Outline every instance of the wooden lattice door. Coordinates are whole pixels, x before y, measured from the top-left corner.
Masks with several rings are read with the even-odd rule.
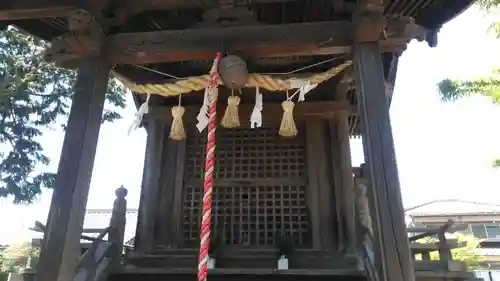
[[[225,244],[234,245],[270,246],[274,244],[274,236],[277,231],[286,231],[292,235],[296,246],[305,247],[310,246],[310,223],[306,197],[307,176],[306,165],[305,136],[301,134],[294,138],[286,139],[278,137],[276,128],[218,130],[216,155],[217,154],[213,203],[213,225],[212,230],[222,237]],[[198,244],[200,213],[201,207],[203,167],[204,163],[205,134],[192,133],[187,141],[183,210],[184,218],[182,224],[185,246],[194,246]]]

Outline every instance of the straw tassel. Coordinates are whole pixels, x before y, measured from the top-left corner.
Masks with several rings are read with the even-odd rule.
[[[293,110],[295,105],[292,101],[288,100],[283,102],[282,103],[282,107],[284,111],[279,131],[279,134],[284,137],[292,137],[296,136],[298,132],[293,118]]]
[[[233,95],[228,98],[228,105],[225,111],[225,113],[221,121],[221,125],[226,128],[235,128],[240,127],[240,122],[238,112],[238,104],[239,106],[241,100],[239,96],[235,96]]]
[[[183,121],[183,116],[185,112],[185,108],[184,107],[179,105],[180,106],[174,106],[172,109],[173,120],[170,133],[170,138],[174,140],[183,140],[185,137],[185,131]]]

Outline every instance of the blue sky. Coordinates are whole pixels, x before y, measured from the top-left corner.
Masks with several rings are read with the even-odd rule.
[[[485,75],[495,67],[500,67],[500,42],[486,32],[490,19],[477,9],[470,9],[443,27],[439,35],[439,46],[431,49],[426,43],[412,42],[400,59],[394,95],[391,107],[391,115],[403,200],[406,207],[436,199],[454,198],[487,202],[495,202],[495,198],[500,198],[500,170],[491,169],[491,161],[500,155],[500,106],[494,106],[487,98],[475,97],[448,104],[441,103],[437,95],[435,83],[446,77],[467,78]],[[135,111],[130,95],[127,109],[123,111],[124,119],[112,124],[105,124],[101,128],[89,199],[88,208],[110,208],[114,199],[114,190],[123,184],[129,191],[129,207],[138,207],[146,136],[144,130],[138,130],[131,136],[127,137],[127,130]],[[0,224],[2,228],[0,235],[0,244],[27,238],[31,234],[26,230],[36,219],[45,222],[51,198],[51,193],[46,190],[39,200],[30,206],[13,206],[8,199],[0,199]],[[48,169],[56,172],[64,134],[59,131],[48,131],[41,140],[52,163]],[[361,142],[355,139],[352,143],[353,164],[357,167],[363,160]]]

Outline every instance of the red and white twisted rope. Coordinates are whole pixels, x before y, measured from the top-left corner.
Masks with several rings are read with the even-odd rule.
[[[208,269],[207,265],[208,259],[208,253],[210,246],[211,213],[212,209],[212,192],[214,176],[216,137],[216,111],[217,93],[216,93],[219,82],[218,66],[221,56],[218,52],[210,72],[210,80],[208,85],[209,91],[209,101],[210,103],[208,113],[209,120],[208,123],[208,132],[206,148],[204,183],[204,188],[203,205],[201,226],[200,241],[199,263],[198,266],[198,281],[207,281]]]

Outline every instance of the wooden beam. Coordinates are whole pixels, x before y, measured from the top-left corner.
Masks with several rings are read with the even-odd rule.
[[[353,25],[349,22],[339,21],[335,22],[323,22],[277,25],[264,25],[217,28],[202,28],[183,30],[115,34],[107,37],[104,49],[104,54],[112,64],[144,64],[158,62],[213,59],[217,51],[225,51],[239,54],[245,57],[269,57],[276,56],[334,54],[350,52],[353,39]],[[62,36],[53,40],[52,45],[48,52],[53,60],[60,62],[76,59],[86,56],[86,54],[68,44],[67,36]]]
[[[0,20],[38,19],[42,18],[63,17],[67,15],[70,11],[79,8],[75,5],[67,5],[68,1],[60,0],[45,1],[37,0],[18,0],[14,1],[1,1],[0,6]]]
[[[443,249],[441,244],[439,243],[410,243],[410,247],[412,252],[412,254],[417,254],[425,252],[434,251],[438,251]],[[460,248],[466,246],[466,242],[462,241],[463,242],[460,242],[455,239],[447,239],[446,241],[447,245],[446,248],[451,249]],[[448,259],[440,256],[440,260],[450,260]]]
[[[97,59],[82,60],[78,73],[72,105],[60,159],[57,177],[53,194],[39,262],[37,266],[37,281],[64,281],[73,280],[76,274],[77,261],[80,256],[80,239],[92,172],[94,164],[94,160],[103,111],[103,106],[107,89],[110,66],[102,61]]]
[[[364,153],[366,164],[366,179],[372,195],[371,206],[374,229],[374,244],[376,248],[377,265],[381,281],[415,281],[415,276],[409,246],[398,176],[392,132],[389,114],[389,104],[385,89],[385,83],[380,49],[376,41],[367,43],[358,43],[355,47],[354,66],[356,70],[356,85],[359,111],[361,116]]]
[[[332,55],[348,54],[352,52],[351,46],[320,47],[313,44],[299,44],[291,46],[272,46],[268,47],[250,46],[246,49],[242,49],[230,52],[245,58],[267,58],[280,57],[303,56]],[[107,55],[111,63],[118,64],[140,64],[162,63],[186,61],[199,60],[212,60],[215,56],[215,51],[187,51],[177,50],[172,52],[162,52],[158,53],[152,52],[146,52],[138,55],[123,53],[116,53]],[[58,60],[57,55],[52,58]],[[199,45],[201,50],[203,45]]]
[[[263,25],[216,28],[202,28],[194,29],[138,33],[118,34],[108,37],[107,54],[111,62],[128,63],[148,62],[162,60],[182,60],[201,59],[208,55],[211,59],[217,51],[223,50],[227,52],[240,53],[245,56],[278,56],[283,53],[316,52],[318,48],[342,48],[338,51],[345,51],[345,47],[349,47],[353,41],[353,25],[349,22],[339,21],[335,22],[324,22],[276,25]]]
[[[342,111],[347,111],[352,114],[356,114],[356,108],[352,106],[346,101],[325,101],[321,102],[303,102],[296,105],[294,111],[294,117],[296,120],[303,119],[332,119],[338,113]],[[283,110],[280,103],[264,103],[262,114],[263,118],[263,122],[268,123],[280,122],[283,112]],[[149,112],[148,117],[150,118],[163,120],[167,123],[172,123],[171,107],[163,106],[151,106]],[[197,121],[196,117],[198,114],[200,106],[186,106],[186,111],[183,119],[185,123],[191,123]],[[239,114],[241,123],[246,124],[253,110],[254,105],[243,104],[239,106]],[[218,116],[223,116],[225,110],[227,105],[221,103],[218,107]]]
[[[322,22],[275,25],[265,25],[192,29],[134,33],[124,33],[107,36],[104,54],[112,64],[142,64],[197,60],[211,60],[217,51],[221,50],[237,54],[246,58],[304,56],[346,54],[351,53],[354,40],[353,24],[349,22],[339,21],[335,22]],[[71,66],[71,62],[87,55],[73,48],[67,41],[67,36],[62,36],[53,40],[49,53],[52,60]],[[381,49],[387,52],[401,51],[406,48],[407,39],[394,37],[379,42]]]

